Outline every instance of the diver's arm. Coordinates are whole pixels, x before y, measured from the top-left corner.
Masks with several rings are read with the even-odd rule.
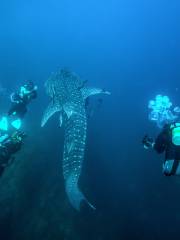
[[[165,150],[166,149],[167,135],[165,131],[162,131],[157,137],[155,140],[151,137],[150,137],[147,135],[146,134],[142,141],[143,145],[145,149],[150,149],[150,148],[155,150],[158,153],[163,153]]]

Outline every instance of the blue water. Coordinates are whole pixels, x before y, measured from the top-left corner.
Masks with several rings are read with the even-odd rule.
[[[176,0],[143,1],[123,0],[90,0],[83,1],[61,0],[44,0],[34,1],[7,0],[0,3],[0,83],[10,92],[17,88],[26,80],[33,80],[38,86],[38,98],[29,106],[29,110],[24,122],[24,128],[28,135],[21,153],[17,155],[16,160],[4,175],[0,182],[0,239],[19,240],[30,239],[47,240],[51,239],[78,240],[122,240],[137,239],[141,240],[172,239],[179,239],[180,207],[180,179],[175,177],[167,178],[163,176],[161,168],[163,157],[152,152],[145,152],[141,145],[141,140],[144,134],[148,133],[154,137],[160,131],[154,124],[148,121],[148,101],[160,93],[168,95],[175,105],[180,105],[180,32],[179,27],[180,17],[179,13],[180,3]],[[87,147],[80,185],[89,200],[95,205],[97,210],[93,212],[86,209],[79,214],[70,205],[65,194],[61,165],[63,146],[63,130],[58,128],[58,117],[54,117],[45,129],[40,129],[40,123],[43,111],[47,105],[48,101],[43,84],[51,73],[60,67],[68,67],[88,81],[88,85],[101,87],[111,91],[112,95],[103,98],[103,103],[101,107],[88,121],[88,128]]]

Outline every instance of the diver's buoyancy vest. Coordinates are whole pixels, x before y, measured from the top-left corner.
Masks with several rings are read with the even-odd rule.
[[[180,146],[180,123],[174,123],[170,125],[170,128],[172,132],[172,143],[177,146]]]

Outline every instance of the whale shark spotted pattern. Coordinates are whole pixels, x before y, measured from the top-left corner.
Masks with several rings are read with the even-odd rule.
[[[85,82],[82,81],[81,78],[74,73],[66,69],[62,69],[55,73],[50,76],[50,78],[46,81],[45,86],[47,94],[51,97],[51,101],[49,105],[44,113],[41,124],[42,128],[54,113],[58,112],[60,113],[59,124],[65,128],[64,144],[63,163],[63,174],[65,182],[65,187],[67,195],[71,204],[76,210],[80,210],[81,201],[85,200],[92,208],[94,208],[92,204],[90,204],[83,194],[79,189],[78,184],[79,177],[81,173],[82,165],[84,157],[85,147],[86,141],[87,119],[86,113],[85,104],[87,98],[93,95],[100,94],[110,94],[110,93],[99,88],[93,88],[85,87]]]

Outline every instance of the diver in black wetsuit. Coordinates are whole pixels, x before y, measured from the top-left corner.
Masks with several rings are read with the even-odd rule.
[[[28,82],[28,83],[20,87],[19,91],[11,94],[11,102],[12,104],[8,112],[8,116],[15,116],[21,119],[23,118],[27,111],[27,106],[31,101],[31,100],[36,98],[37,96],[37,86],[35,86],[33,82]]]
[[[1,139],[0,144],[0,178],[3,173],[6,167],[11,163],[13,159],[13,155],[19,151],[20,150],[23,143],[23,138],[24,140],[25,135],[23,132],[17,131],[10,136],[6,135],[7,136],[1,136],[0,139]]]
[[[21,121],[27,111],[27,106],[31,101],[31,100],[36,98],[37,96],[37,86],[35,86],[32,82],[28,82],[28,83],[20,87],[19,91],[15,93],[11,94],[11,106],[8,112],[8,116],[4,116],[0,121],[0,176],[1,176],[5,168],[11,163],[12,155],[14,154],[20,150],[22,145],[22,141],[25,135],[23,132],[18,131],[21,127]]]
[[[165,153],[165,160],[163,164],[163,172],[165,176],[169,176],[176,175],[180,176],[180,122],[174,122],[176,123],[166,124],[161,132],[157,137],[155,141],[151,137],[145,136],[142,141],[145,149],[153,148],[157,153]]]

